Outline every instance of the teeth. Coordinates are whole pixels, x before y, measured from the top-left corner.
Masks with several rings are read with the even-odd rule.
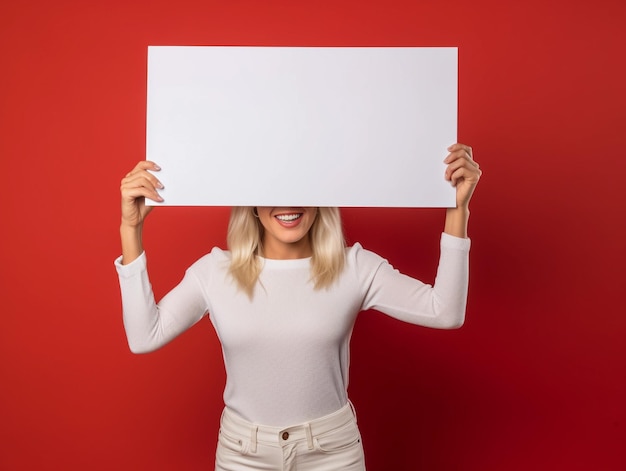
[[[301,217],[301,214],[287,214],[283,215],[277,215],[276,218],[282,221],[287,222],[293,221]]]

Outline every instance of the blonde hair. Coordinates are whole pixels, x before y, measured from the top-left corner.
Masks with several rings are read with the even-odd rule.
[[[240,288],[251,297],[262,268],[262,263],[258,256],[263,256],[262,243],[264,229],[261,223],[254,213],[254,207],[232,207],[227,236],[227,244],[231,254],[231,261],[229,271]],[[339,209],[332,207],[320,207],[308,235],[310,239],[313,254],[311,260],[311,276],[315,289],[328,288],[337,278],[345,265],[345,242]]]

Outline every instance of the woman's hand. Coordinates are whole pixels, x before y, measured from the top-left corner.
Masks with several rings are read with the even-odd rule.
[[[448,148],[449,153],[443,162],[447,164],[445,175],[445,179],[449,181],[456,189],[456,207],[447,209],[444,232],[457,237],[466,238],[469,215],[469,202],[476,186],[482,174],[478,164],[473,159],[472,148],[463,144],[456,143]]]
[[[121,204],[122,220],[120,228],[122,251],[122,264],[127,264],[138,258],[143,252],[142,236],[144,219],[154,207],[145,205],[145,197],[158,202],[164,201],[156,191],[163,188],[161,182],[147,170],[157,171],[161,170],[155,163],[148,161],[141,161],[121,181]]]
[[[160,167],[154,163],[149,161],[141,161],[121,180],[121,202],[122,226],[137,228],[143,224],[145,217],[149,214],[153,207],[145,205],[145,197],[158,202],[164,201],[156,190],[164,188],[161,182],[152,174],[148,170],[155,171],[159,171]]]
[[[447,148],[449,153],[444,161],[447,165],[445,173],[445,179],[449,181],[456,189],[456,199],[457,209],[467,209],[474,190],[482,174],[478,164],[473,160],[472,147],[463,144],[457,143]]]

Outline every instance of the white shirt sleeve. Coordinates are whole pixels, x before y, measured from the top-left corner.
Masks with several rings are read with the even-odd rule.
[[[199,281],[191,270],[187,271],[182,281],[157,304],[155,300],[147,270],[147,260],[144,252],[137,259],[126,265],[121,265],[121,257],[115,260],[115,265],[118,275],[121,290],[124,325],[130,350],[134,353],[145,353],[158,349],[199,321],[207,311],[207,307]]]
[[[470,240],[456,237],[443,233],[440,241],[441,253],[435,282],[432,286],[400,273],[385,260],[370,252],[361,253],[360,257],[366,259],[358,262],[362,265],[370,265],[370,270],[364,270],[369,278],[361,281],[366,289],[362,309],[374,309],[403,321],[428,327],[445,329],[458,328],[464,323],[468,288],[468,265]]]

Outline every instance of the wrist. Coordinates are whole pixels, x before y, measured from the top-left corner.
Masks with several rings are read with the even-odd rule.
[[[141,231],[143,226],[143,222],[137,223],[132,223],[122,218],[121,220],[120,227],[120,231],[131,232],[139,232]]]
[[[126,224],[122,222],[120,226],[120,232],[122,251],[122,265],[126,265],[134,260],[143,252],[142,233],[142,224],[138,225]]]
[[[446,217],[444,229],[444,232],[450,235],[461,238],[467,238],[467,229],[470,212],[468,206],[463,206],[455,208],[448,208],[446,211]]]
[[[470,212],[470,211],[468,206],[457,206],[459,207],[447,208],[446,210],[446,214],[449,215],[453,215],[457,217],[461,217],[467,219],[469,218]]]

